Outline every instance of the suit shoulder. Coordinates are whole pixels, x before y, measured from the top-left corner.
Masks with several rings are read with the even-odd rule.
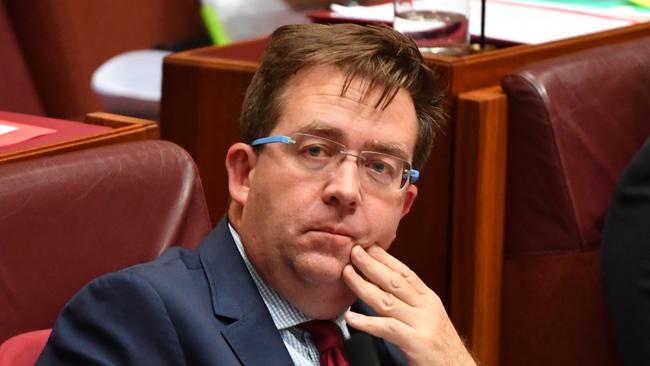
[[[103,292],[110,293],[114,291],[140,291],[140,296],[147,294],[154,294],[165,302],[166,299],[181,296],[185,293],[205,286],[204,276],[198,255],[195,251],[182,248],[171,248],[155,260],[141,264],[136,265],[114,272],[102,275],[87,284],[80,292],[89,291],[96,293]]]
[[[197,251],[178,247],[174,247],[167,250],[154,260],[140,264],[135,265],[118,271],[112,274],[119,274],[137,276],[145,279],[152,280],[172,278],[185,275],[197,270],[201,270],[201,264]]]

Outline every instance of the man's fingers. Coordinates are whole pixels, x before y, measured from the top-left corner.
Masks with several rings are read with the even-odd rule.
[[[439,298],[406,266],[376,245],[365,250],[356,245],[351,251],[351,263],[343,269],[343,280],[353,293],[377,312],[379,316],[367,316],[349,311],[345,313],[345,319],[350,326],[386,340],[394,344],[404,352],[410,364],[424,365],[435,364],[475,365],[450,321]]]
[[[396,258],[391,255],[378,245],[373,245],[366,250],[369,255],[392,270],[400,274],[400,276],[416,290],[418,294],[427,294],[430,290],[422,280],[407,266]]]
[[[384,264],[370,256],[365,250],[358,246],[352,249],[351,258],[352,263],[369,281],[388,293],[393,295],[411,306],[417,305],[419,296],[409,283],[398,273],[388,267]]]
[[[410,313],[408,305],[391,293],[383,291],[376,285],[366,280],[359,275],[351,265],[347,265],[343,271],[343,278],[347,286],[364,302],[379,314],[383,316],[398,317],[402,318],[407,317]]]
[[[360,247],[353,247],[351,254],[351,262],[369,281],[375,284],[385,291],[393,294],[406,303],[412,306],[417,306],[421,300],[420,293],[415,286],[404,277],[402,273],[391,268],[381,261],[372,256]],[[389,257],[391,256],[384,251],[384,254]],[[385,257],[380,259],[386,259]]]
[[[377,337],[382,338],[401,349],[409,346],[409,341],[412,337],[410,336],[411,328],[398,320],[393,318],[385,317],[369,316],[350,311],[347,311],[344,315],[347,324],[354,328],[365,332]]]

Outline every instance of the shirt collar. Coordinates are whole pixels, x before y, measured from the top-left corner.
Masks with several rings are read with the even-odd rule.
[[[285,299],[280,296],[276,291],[267,285],[255,270],[247,256],[239,235],[237,231],[228,223],[229,229],[238,250],[261,296],[269,311],[275,325],[278,330],[282,330],[291,328],[305,322],[312,320]],[[342,314],[333,320],[341,329],[345,339],[349,338],[349,332]]]

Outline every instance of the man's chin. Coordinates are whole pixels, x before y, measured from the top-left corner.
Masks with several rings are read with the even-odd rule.
[[[330,286],[317,291],[318,294],[310,301],[301,302],[304,307],[300,308],[300,310],[312,319],[333,319],[344,313],[352,304],[357,298],[345,285],[341,284],[340,286]]]
[[[308,316],[315,319],[330,319],[340,315],[356,300],[356,296],[352,292],[345,284],[342,278],[342,270],[344,263],[333,257],[325,256],[321,254],[316,255],[312,253],[309,255],[304,255],[298,261],[294,262],[294,269],[302,284],[304,292],[299,295],[299,299],[295,305]]]
[[[310,254],[304,255],[295,262],[295,269],[298,274],[305,282],[315,286],[343,286],[342,275],[342,271],[345,265],[342,261],[335,257],[319,253],[314,253]]]
[[[331,287],[329,286],[335,287],[344,286],[343,279],[342,281],[341,271],[334,268],[323,269],[315,268],[304,268],[301,270],[299,270],[299,274],[302,279],[307,283],[313,286],[320,287]]]

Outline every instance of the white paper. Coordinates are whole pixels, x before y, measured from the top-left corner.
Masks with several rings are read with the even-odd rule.
[[[507,1],[503,0],[488,0],[486,6],[485,34],[487,38],[525,44],[539,44],[598,32],[631,25],[635,22],[629,19],[603,16],[597,13],[600,9],[595,9],[596,13],[581,12],[567,7],[563,8],[541,3]],[[470,33],[476,36],[480,35],[480,1],[472,1],[472,13],[470,19]]]
[[[370,20],[386,22],[393,22],[393,7],[392,3],[383,4],[372,6],[344,6],[336,4],[332,4],[330,7],[333,17],[337,17],[364,20]]]
[[[626,26],[650,20],[650,12],[636,11],[634,7],[628,6],[619,6],[603,8],[536,1],[488,0],[486,6],[485,34],[487,38],[504,41],[526,44],[539,44],[607,30]],[[353,6],[347,7],[335,4],[331,6],[332,16],[353,19],[392,22],[393,18],[392,4],[388,3],[375,6]],[[480,0],[472,0],[470,19],[470,33],[475,36],[480,36],[480,24],[481,4]]]
[[[16,129],[17,131],[18,127],[0,124],[0,135],[15,131]]]

